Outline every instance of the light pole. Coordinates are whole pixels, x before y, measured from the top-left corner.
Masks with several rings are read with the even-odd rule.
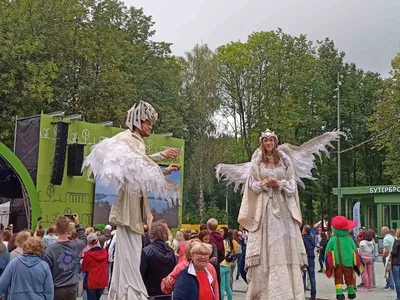
[[[338,215],[342,215],[341,208],[341,166],[340,141],[340,137],[339,135],[338,144],[338,194]],[[341,82],[340,80],[342,76],[337,71],[337,130],[341,131],[340,130],[340,88]]]

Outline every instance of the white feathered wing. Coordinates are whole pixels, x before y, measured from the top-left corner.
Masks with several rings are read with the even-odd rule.
[[[279,146],[278,150],[282,151],[291,158],[295,173],[295,178],[300,186],[304,187],[304,183],[302,182],[301,178],[313,179],[312,174],[312,169],[315,168],[315,155],[321,156],[324,152],[329,158],[329,153],[328,148],[332,146],[331,142],[338,140],[342,136],[346,136],[342,131],[333,131],[331,132],[327,132],[308,141],[300,146],[296,146],[286,143]],[[236,192],[240,185],[245,183],[251,172],[251,162],[239,164],[218,164],[216,167],[216,175],[217,179],[227,181],[227,185],[234,183],[235,187],[234,189]],[[260,150],[258,148],[254,153],[252,158],[260,154]]]
[[[169,202],[177,196],[172,184],[169,184],[158,165],[143,155],[138,152],[133,151],[129,146],[121,142],[111,138],[107,138],[92,147],[90,154],[86,157],[81,170],[88,166],[88,179],[93,173],[93,177],[98,179],[103,185],[120,186],[126,191],[140,196],[151,191],[156,197],[161,196],[166,197]]]
[[[327,157],[330,157],[329,148],[334,148],[331,142],[336,141],[342,136],[346,136],[343,132],[339,131],[330,131],[332,132],[327,132],[310,140],[306,142],[300,146],[296,146],[286,143],[279,146],[278,149],[282,151],[288,155],[291,159],[295,173],[295,178],[299,185],[304,188],[304,184],[300,178],[312,179],[316,179],[312,177],[312,169],[316,167],[315,162],[315,155],[321,156],[322,153],[325,153]]]
[[[218,181],[222,180],[227,182],[227,186],[233,183],[235,184],[234,191],[236,192],[241,184],[244,184],[250,175],[251,171],[251,160],[250,162],[239,164],[218,164],[215,169],[216,169],[216,177]],[[253,154],[252,159],[259,155],[260,151],[258,148]]]
[[[216,177],[218,181],[223,180],[223,181],[227,181],[227,185],[229,185],[233,183],[235,184],[234,189],[235,193],[237,191],[240,185],[245,183],[247,179],[250,174],[251,165],[251,161],[246,163],[238,164],[218,164],[216,167]]]

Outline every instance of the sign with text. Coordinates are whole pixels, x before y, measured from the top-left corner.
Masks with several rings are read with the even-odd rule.
[[[370,194],[388,193],[400,193],[400,186],[385,186],[383,187],[371,187],[369,190]]]

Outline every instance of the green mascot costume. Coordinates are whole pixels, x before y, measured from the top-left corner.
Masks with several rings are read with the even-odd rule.
[[[358,253],[356,245],[354,241],[349,235],[349,229],[356,227],[357,223],[354,221],[348,220],[342,216],[337,216],[332,219],[331,223],[333,234],[327,245],[325,255],[325,273],[328,278],[334,277],[335,282],[337,299],[341,300],[345,299],[342,286],[344,282],[347,286],[348,296],[349,299],[356,299],[355,288],[355,274],[360,275],[363,270],[364,264]]]

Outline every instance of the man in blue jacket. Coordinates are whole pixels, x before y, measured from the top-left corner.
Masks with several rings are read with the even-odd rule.
[[[315,239],[312,237],[311,232],[311,226],[307,225],[305,225],[302,232],[303,236],[303,240],[307,254],[308,258],[308,265],[307,270],[304,270],[303,275],[304,289],[306,289],[306,272],[308,272],[309,277],[311,285],[311,295],[310,300],[316,300],[316,292],[315,269]]]

